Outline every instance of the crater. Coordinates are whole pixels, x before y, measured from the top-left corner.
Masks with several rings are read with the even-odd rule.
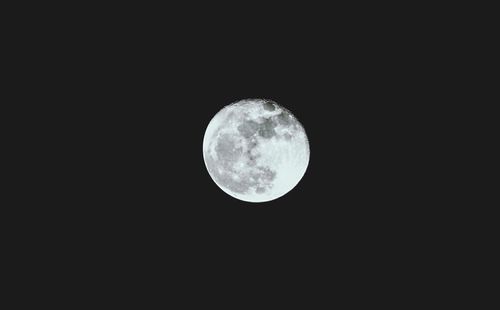
[[[292,123],[292,121],[291,117],[288,113],[284,111],[277,115],[276,114],[276,118],[279,124],[282,125],[287,126]]]
[[[288,141],[292,139],[292,135],[289,133],[284,133],[283,136],[284,139]]]
[[[257,147],[258,143],[256,139],[254,138],[253,138],[247,141],[247,147],[250,151],[251,150],[256,147]]]
[[[270,111],[274,111],[275,109],[275,107],[272,101],[267,101],[263,103],[263,106],[264,110]]]

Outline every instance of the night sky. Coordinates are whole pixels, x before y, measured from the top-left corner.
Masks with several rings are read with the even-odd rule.
[[[304,19],[278,10],[261,12],[256,21],[236,14],[229,14],[195,23],[204,10],[195,10],[189,21],[161,16],[120,23],[96,28],[79,50],[82,55],[77,62],[80,82],[68,92],[68,102],[79,102],[77,112],[67,122],[79,122],[79,132],[68,137],[69,141],[81,141],[75,164],[80,172],[78,194],[68,194],[67,205],[74,210],[67,223],[93,251],[115,257],[133,257],[151,273],[163,273],[169,268],[185,274],[178,279],[194,279],[203,274],[209,278],[262,280],[262,285],[270,288],[276,278],[290,282],[299,277],[301,284],[340,278],[347,283],[390,264],[403,261],[421,236],[420,223],[423,218],[432,218],[429,202],[420,196],[424,154],[414,146],[419,127],[415,114],[421,113],[423,98],[418,97],[418,72],[423,68],[405,49],[404,38],[395,27],[380,24],[378,28],[354,11],[348,18],[341,12],[324,11]],[[238,200],[222,192],[209,176],[203,160],[202,145],[205,130],[212,117],[224,106],[245,98],[267,98],[291,110],[306,130],[310,147],[310,161],[304,177],[292,191],[276,200],[257,204]]]

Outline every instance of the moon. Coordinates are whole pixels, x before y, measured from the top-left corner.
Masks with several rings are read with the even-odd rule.
[[[264,202],[276,199],[286,194],[296,186],[304,175],[309,164],[310,152],[308,138],[302,125],[291,112],[274,101],[265,99],[244,99],[226,106],[213,117],[206,129],[203,141],[203,156],[206,167],[213,181],[227,194],[242,201],[253,202]]]

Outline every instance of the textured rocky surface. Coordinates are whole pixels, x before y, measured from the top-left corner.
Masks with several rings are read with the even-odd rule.
[[[304,129],[291,113],[273,101],[257,99],[241,100],[224,108],[212,119],[205,134],[203,146],[203,152],[207,169],[217,185],[227,193],[239,199],[254,202],[272,200],[284,194],[290,190],[299,182],[306,170],[309,159],[309,145]]]

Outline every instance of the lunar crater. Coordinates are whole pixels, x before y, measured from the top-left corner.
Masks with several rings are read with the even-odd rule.
[[[275,107],[273,103],[275,102],[271,101],[267,100],[269,101],[264,102],[263,104],[263,108],[268,111],[274,111],[275,109]]]

